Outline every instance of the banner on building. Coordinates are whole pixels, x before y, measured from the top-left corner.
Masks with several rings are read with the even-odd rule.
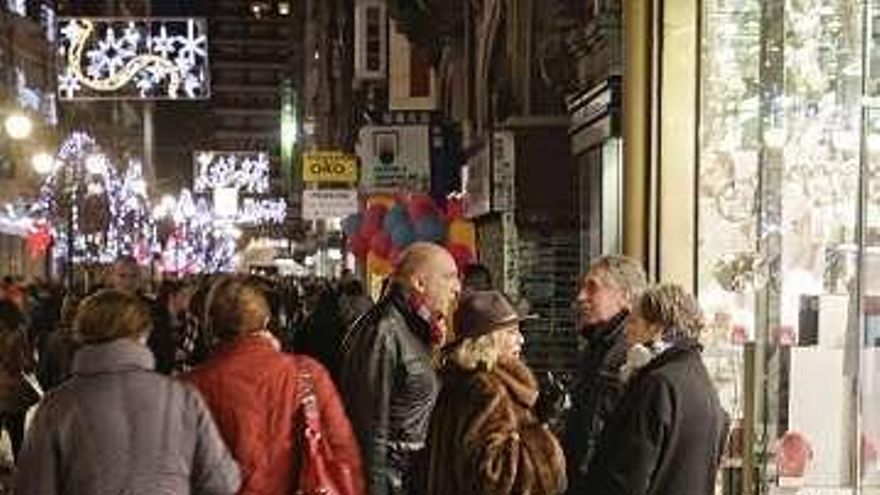
[[[515,190],[515,166],[516,154],[514,133],[506,131],[493,133],[492,142],[493,150],[485,145],[467,161],[466,165],[462,169],[462,183],[464,194],[465,215],[469,218],[473,218],[493,212],[506,212],[515,210],[516,195]]]
[[[391,29],[389,35],[389,106],[390,110],[435,110],[437,106],[437,90],[436,77],[427,50],[411,43],[404,34],[397,29],[396,23],[391,23]]]
[[[357,152],[362,164],[362,189],[368,192],[394,192],[398,191],[417,192],[426,192],[430,191],[431,166],[430,125],[387,125],[385,126],[366,126],[361,129]]]
[[[481,149],[470,158],[462,169],[462,186],[464,194],[464,212],[466,218],[475,218],[490,213],[491,209],[491,170],[488,146],[484,145]]]
[[[70,17],[58,19],[58,37],[59,53],[57,83],[59,98],[63,100],[96,99],[207,99],[210,95],[208,59],[207,25],[205,19],[183,18],[107,18]]]
[[[303,181],[311,183],[345,183],[352,184],[358,182],[357,158],[353,155],[337,151],[318,151],[316,152],[308,152],[303,154]]]
[[[357,190],[351,189],[325,189],[323,190],[307,190],[303,192],[302,213],[303,220],[311,220],[341,218],[358,212],[358,195]]]

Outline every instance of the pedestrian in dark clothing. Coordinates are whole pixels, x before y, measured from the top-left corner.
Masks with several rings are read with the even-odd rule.
[[[74,354],[78,346],[73,335],[73,324],[81,299],[73,292],[64,297],[59,319],[55,329],[45,339],[40,351],[40,356],[38,362],[37,377],[45,392],[53,389],[69,378]]]
[[[572,406],[567,418],[563,443],[566,457],[570,495],[590,494],[585,483],[588,469],[603,430],[623,394],[624,384],[620,376],[620,370],[626,360],[627,345],[625,330],[631,304],[644,288],[646,284],[644,271],[636,260],[622,256],[603,256],[593,261],[581,282],[575,305],[581,319],[582,331],[586,341],[586,346],[581,357],[577,377],[571,392]]]
[[[372,299],[367,295],[362,283],[358,280],[353,279],[342,283],[339,288],[339,304],[341,316],[346,329],[352,325],[359,317],[367,312],[374,304]]]
[[[182,343],[186,333],[186,311],[192,291],[188,285],[181,281],[175,280],[162,281],[158,292],[157,299],[152,308],[154,327],[148,340],[148,345],[153,353],[156,360],[156,371],[167,375],[188,371],[190,358]]]
[[[698,339],[703,326],[702,314],[695,299],[678,285],[660,285],[646,290],[636,304],[627,329],[627,340],[631,347],[623,373],[628,385],[618,408],[609,420],[589,469],[587,483],[588,493],[598,495],[710,495],[715,493],[716,476],[726,437],[728,422],[708,373],[702,361]]]
[[[446,326],[447,315],[460,291],[457,267],[453,258],[446,250],[434,244],[415,243],[404,251],[384,295],[370,311],[358,319],[344,341],[344,359],[341,376],[343,395],[363,452],[370,495],[423,494],[425,444],[430,416],[439,388],[439,382],[433,366],[435,349],[442,345],[447,335]]]
[[[28,409],[39,400],[39,392],[25,376],[35,371],[36,363],[34,357],[34,351],[24,327],[24,316],[15,302],[0,298],[0,425],[9,434],[13,451],[13,456],[17,457],[23,440],[25,417]]]
[[[338,383],[342,361],[341,348],[343,339],[351,326],[357,318],[368,311],[374,303],[364,294],[362,286],[355,280],[350,280],[338,288],[328,287],[324,288],[314,310],[305,321],[304,327],[298,334],[294,342],[296,351],[314,357],[326,367],[336,383]]]
[[[472,290],[480,290],[484,291],[493,289],[492,275],[488,267],[480,263],[471,263],[464,268],[462,276],[462,289],[464,292]]]
[[[153,356],[144,344],[151,325],[150,309],[135,295],[114,290],[103,290],[84,300],[75,321],[74,334],[81,347],[74,357],[73,376],[68,382],[48,394],[38,408],[18,462],[14,484],[17,495],[74,495],[159,493],[173,495],[196,493],[211,495],[234,495],[241,482],[238,467],[225,445],[204,402],[193,388],[153,372]]]

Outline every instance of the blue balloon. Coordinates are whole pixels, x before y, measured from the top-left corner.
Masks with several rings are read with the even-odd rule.
[[[416,241],[416,234],[412,226],[409,222],[405,222],[397,225],[391,232],[391,239],[394,247],[400,249],[404,248]]]
[[[416,235],[419,240],[437,243],[442,243],[446,236],[446,231],[447,227],[444,221],[440,218],[434,215],[426,215],[417,222],[416,227]]]
[[[360,230],[363,220],[363,213],[360,212],[349,215],[343,219],[342,224],[342,229],[346,236],[351,237]]]
[[[408,214],[406,208],[402,205],[396,202],[388,211],[383,221],[383,228],[386,232],[391,233],[400,225],[404,223],[408,223]]]

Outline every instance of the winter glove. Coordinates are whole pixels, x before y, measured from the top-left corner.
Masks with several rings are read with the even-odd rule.
[[[568,393],[562,383],[553,376],[552,372],[547,372],[542,382],[546,384],[542,389],[535,404],[534,409],[535,414],[541,423],[551,423],[559,419],[569,406],[570,402]]]

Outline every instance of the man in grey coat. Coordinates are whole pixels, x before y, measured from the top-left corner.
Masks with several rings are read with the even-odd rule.
[[[74,358],[72,378],[47,396],[39,406],[18,461],[14,494],[27,495],[174,494],[234,495],[240,487],[239,469],[223,442],[205,405],[195,389],[153,372],[154,358],[145,344],[151,321],[149,310],[136,296],[113,290],[103,290],[83,301],[74,324],[74,337],[83,345]]]

